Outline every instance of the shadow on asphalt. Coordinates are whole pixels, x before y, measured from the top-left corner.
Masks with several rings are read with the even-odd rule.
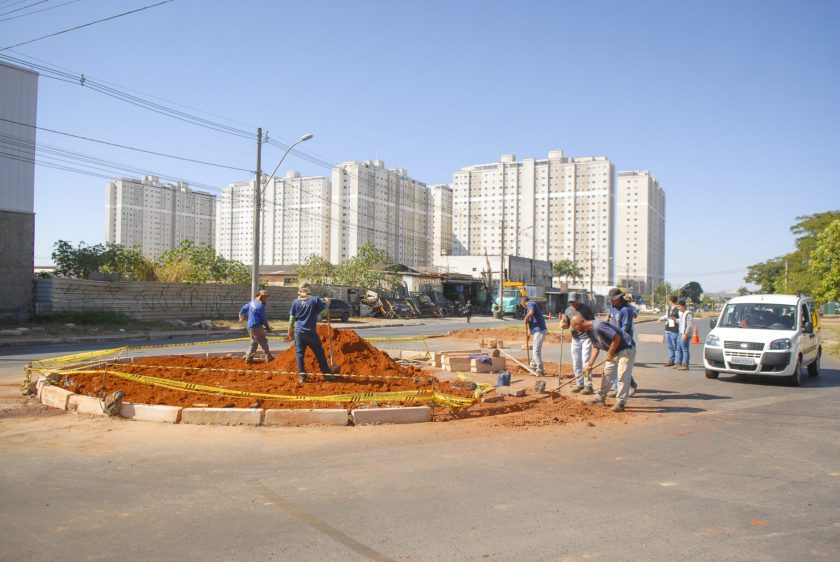
[[[628,411],[643,413],[700,413],[708,410],[701,408],[682,406],[637,406],[631,402],[628,407]]]
[[[718,381],[725,383],[736,383],[763,386],[777,386],[781,387],[790,386],[785,377],[781,377],[750,375],[731,375],[719,374]],[[801,389],[816,388],[828,388],[840,386],[840,370],[821,368],[819,376],[813,377],[803,373]]]
[[[700,393],[696,393],[682,394],[670,391],[647,390],[640,388],[636,392],[635,397],[640,398],[645,398],[654,401],[681,400],[718,400],[731,399],[731,396],[724,396]],[[661,396],[656,395],[661,393]]]

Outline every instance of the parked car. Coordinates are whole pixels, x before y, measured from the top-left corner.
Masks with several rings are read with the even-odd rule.
[[[706,339],[703,356],[706,377],[715,379],[722,373],[784,377],[792,385],[799,386],[802,382],[802,368],[806,366],[810,377],[819,375],[821,352],[821,336],[817,310],[813,299],[794,295],[767,294],[737,297],[728,301],[721,312],[719,318],[710,320],[712,329]]]
[[[343,300],[335,299],[331,299],[329,309],[331,321],[336,321],[347,322],[352,314],[352,309],[350,305]],[[321,312],[321,319],[325,321],[327,312],[326,310]]]

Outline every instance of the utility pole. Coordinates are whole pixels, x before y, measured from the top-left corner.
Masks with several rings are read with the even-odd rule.
[[[590,245],[589,254],[589,290],[591,302],[592,305],[595,306],[595,301],[593,289],[593,250]]]
[[[498,297],[499,304],[498,311],[494,314],[495,318],[500,319],[504,318],[503,299],[504,265],[505,213],[505,200],[506,182],[504,156],[501,163],[502,167],[502,185],[501,226],[500,257],[500,273]]]
[[[785,293],[788,293],[788,261],[786,258],[784,263],[785,265]]]
[[[256,295],[259,290],[259,271],[260,249],[261,244],[260,221],[262,188],[261,183],[261,157],[262,135],[262,129],[258,127],[257,143],[256,166],[254,193],[253,222],[254,231],[253,234],[253,253],[251,293],[252,298]]]

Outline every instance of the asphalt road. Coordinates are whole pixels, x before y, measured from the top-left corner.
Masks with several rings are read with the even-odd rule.
[[[640,342],[635,374],[641,389],[628,403],[627,423],[521,428],[493,427],[486,419],[433,424],[345,428],[239,428],[168,425],[94,418],[44,410],[16,394],[25,362],[63,349],[0,349],[0,506],[0,559],[204,560],[836,560],[840,551],[840,361],[824,357],[822,374],[796,389],[771,380],[706,379],[697,363],[702,346],[693,346],[694,366],[688,373],[662,368],[663,346]],[[443,320],[423,326],[387,330],[391,338],[421,330],[437,334],[459,324]],[[659,334],[662,325],[642,324],[639,333]],[[559,345],[546,346],[546,359],[559,359]],[[495,325],[491,319],[476,319],[474,325]]]

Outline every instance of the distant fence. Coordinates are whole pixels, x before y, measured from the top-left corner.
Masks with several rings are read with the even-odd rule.
[[[236,318],[242,305],[251,299],[250,287],[245,285],[202,284],[148,282],[115,282],[54,278],[36,280],[35,309],[38,315],[95,311],[121,313],[142,321],[175,319],[188,320]],[[269,287],[271,298],[268,304],[268,320],[286,319],[292,302],[297,296],[297,287]]]

